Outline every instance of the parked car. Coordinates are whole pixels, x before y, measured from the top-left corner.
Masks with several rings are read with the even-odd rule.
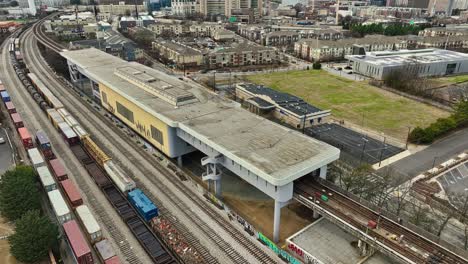
[[[2,137],[0,137],[0,144],[2,144],[6,143],[5,139]]]

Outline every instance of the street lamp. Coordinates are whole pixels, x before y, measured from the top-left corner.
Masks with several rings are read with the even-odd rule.
[[[431,170],[432,169],[433,170],[435,166],[436,161],[438,158],[439,157],[435,156],[433,162]]]
[[[366,138],[362,138],[364,141],[363,149],[362,150],[360,160],[360,165],[362,162],[365,151],[366,146],[368,141],[370,141]]]
[[[411,126],[408,126],[408,132],[407,136],[405,149],[408,149],[409,139],[410,134],[411,130]]]

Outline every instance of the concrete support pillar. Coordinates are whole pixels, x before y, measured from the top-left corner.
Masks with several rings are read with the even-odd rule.
[[[313,210],[313,218],[316,219],[320,217],[320,214],[316,211],[318,210]]]
[[[325,165],[320,168],[319,177],[323,179],[326,179],[327,167],[327,165]]]
[[[222,192],[221,189],[221,178],[219,179],[214,181],[215,189],[215,194],[217,197],[221,197]]]
[[[182,167],[183,165],[183,159],[182,155],[181,155],[177,157],[177,162],[179,167]]]
[[[275,200],[274,211],[274,219],[273,236],[273,240],[276,244],[279,240],[279,233],[281,210],[281,202]]]

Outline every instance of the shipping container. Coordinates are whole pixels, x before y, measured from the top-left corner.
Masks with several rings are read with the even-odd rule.
[[[58,129],[58,124],[64,122],[63,118],[61,116],[57,111],[58,110],[52,109],[47,109],[47,112],[49,120],[50,120],[56,129]]]
[[[37,172],[38,174],[43,187],[46,191],[47,192],[57,189],[56,183],[52,175],[47,167],[48,166],[42,166],[37,168]]]
[[[67,173],[64,167],[60,161],[61,160],[55,159],[53,159],[49,161],[49,163],[51,167],[51,171],[58,181],[62,181],[68,179]]]
[[[136,185],[134,181],[124,173],[120,167],[111,160],[109,160],[104,163],[104,168],[107,173],[120,190],[125,193],[126,192],[130,191],[136,188]]]
[[[158,209],[148,197],[139,189],[136,189],[128,193],[128,196],[129,200],[132,204],[137,210],[140,214],[147,222],[151,220],[153,218],[158,216]]]
[[[86,150],[99,165],[103,166],[105,162],[111,159],[96,143],[88,136],[86,136],[81,139]]]
[[[63,228],[65,232],[68,242],[71,248],[77,263],[80,264],[93,264],[94,262],[91,251],[76,221],[73,220],[63,224]]]
[[[80,139],[82,139],[84,137],[90,135],[79,125],[77,125],[73,127],[73,129]]]
[[[31,161],[33,167],[37,170],[37,168],[42,166],[46,166],[46,164],[42,156],[37,148],[30,148],[32,149],[28,149],[28,155]]]
[[[65,195],[68,201],[73,208],[77,207],[83,204],[83,201],[81,195],[74,182],[70,179],[66,179],[60,182]]]
[[[62,195],[59,190],[55,190],[48,192],[49,200],[51,204],[58,221],[62,224],[63,223],[70,221],[72,218],[71,213]]]
[[[23,57],[21,52],[19,51],[15,51],[15,56],[17,60],[23,60]]]
[[[110,243],[107,239],[105,239],[98,242],[94,245],[99,256],[102,262],[111,258],[115,256],[115,253]]]
[[[20,117],[19,113],[13,113],[12,115],[11,113],[11,118],[13,122],[16,129],[23,127],[24,127],[24,126],[21,116]]]
[[[80,221],[84,227],[85,232],[91,244],[93,244],[101,240],[102,238],[102,233],[101,228],[97,222],[95,218],[89,209],[86,205],[81,205],[76,208],[76,212],[78,217]]]
[[[76,133],[70,127],[66,122],[62,122],[58,124],[58,126],[59,130],[68,144],[71,146],[75,145],[79,143],[79,139]]]
[[[11,101],[11,99],[7,91],[4,91],[0,92],[1,97],[3,102],[7,102]]]
[[[327,196],[322,194],[321,197],[322,200],[326,202],[329,200]]]
[[[24,127],[22,127],[18,129],[18,132],[19,134],[24,147],[27,149],[32,148],[33,148],[33,142],[28,130]]]
[[[368,223],[368,227],[372,229],[375,229],[377,227],[377,223],[375,221],[371,220],[369,220]]]
[[[116,256],[114,256],[104,261],[104,264],[121,264],[121,263],[118,257]]]
[[[55,156],[52,150],[52,149],[49,138],[45,132],[40,130],[36,132],[36,142],[38,146],[38,147],[42,152],[46,159],[47,160],[49,160],[55,158]]]
[[[16,113],[16,109],[13,103],[13,102],[10,101],[5,103],[7,110],[10,114]]]

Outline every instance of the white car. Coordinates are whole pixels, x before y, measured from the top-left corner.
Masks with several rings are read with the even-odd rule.
[[[0,144],[2,144],[6,143],[5,139],[2,137],[0,137]]]

